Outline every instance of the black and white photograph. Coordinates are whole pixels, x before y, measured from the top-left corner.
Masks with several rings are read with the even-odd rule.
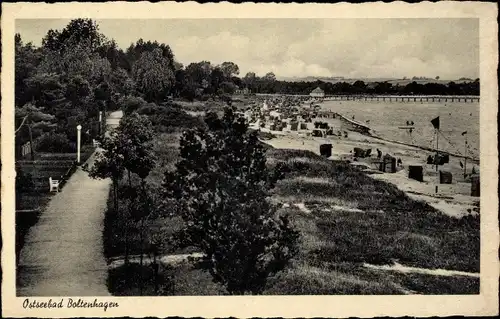
[[[11,124],[2,118],[2,133],[10,129],[13,141],[1,147],[12,149],[12,185],[14,189],[12,258],[15,262],[15,296],[26,310],[42,300],[55,309],[59,302],[68,308],[105,307],[112,314],[114,297],[201,296],[307,296],[378,295],[479,296],[482,291],[482,220],[487,213],[496,216],[497,210],[485,209],[485,181],[492,188],[491,175],[498,168],[485,164],[481,140],[485,107],[496,115],[497,104],[484,105],[483,98],[499,92],[484,92],[480,41],[481,21],[480,17],[407,17],[209,18],[106,18],[84,15],[73,17],[16,18],[13,22],[13,77],[2,77],[2,96],[6,80],[12,88],[11,104],[2,103],[2,112],[11,107]],[[7,173],[2,174],[2,197],[5,184]]]

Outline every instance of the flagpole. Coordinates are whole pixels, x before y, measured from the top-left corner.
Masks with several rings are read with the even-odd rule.
[[[439,150],[438,152],[439,146],[439,138],[438,129],[435,129],[436,139],[436,173],[438,170],[438,164]]]
[[[467,133],[463,135],[465,135],[464,150],[464,178],[466,178],[466,173],[467,169],[466,165],[467,161],[467,134]]]
[[[439,137],[440,119],[438,115],[437,117],[432,120],[431,121],[432,124],[435,130],[436,140],[436,153],[434,161],[435,161],[436,169],[437,176],[435,177],[439,179],[438,169],[439,161]],[[435,187],[435,191],[437,194],[438,190],[438,187],[440,180],[438,180],[436,185]]]
[[[438,180],[435,188],[435,192],[436,194],[438,193],[439,175],[438,171],[439,157],[439,133],[438,128],[435,129],[436,135],[436,160],[435,158],[436,166],[436,171],[437,175],[436,175]]]

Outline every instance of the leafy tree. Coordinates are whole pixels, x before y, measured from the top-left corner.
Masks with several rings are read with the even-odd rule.
[[[140,223],[139,227],[140,243],[140,264],[143,265],[145,221],[150,215],[153,210],[152,198],[148,194],[146,179],[152,169],[155,165],[155,158],[152,147],[153,132],[151,123],[147,116],[140,115],[135,112],[121,119],[117,132],[117,136],[119,143],[119,153],[123,155],[123,164],[128,173],[128,178],[129,184],[127,196],[131,204],[129,208],[132,219]],[[138,189],[133,185],[131,179],[131,173],[138,175],[141,180],[141,184]],[[128,244],[128,230],[125,235]]]
[[[143,99],[139,97],[131,96],[126,96],[122,98],[121,98],[119,102],[120,105],[125,115],[127,115],[131,114],[135,111],[139,110],[139,109],[147,104],[147,102]]]
[[[129,71],[132,71],[132,66],[139,60],[143,53],[148,52],[152,52],[158,49],[161,51],[161,54],[168,62],[167,66],[173,73],[176,69],[174,55],[171,49],[168,45],[161,43],[161,44],[156,41],[153,42],[149,41],[144,41],[143,39],[139,39],[135,44],[131,44],[125,53],[130,69],[125,68]]]
[[[239,88],[243,87],[243,82],[240,78],[236,76],[232,76],[229,82],[231,82],[236,86]]]
[[[223,62],[220,66],[220,68],[224,75],[225,79],[229,80],[234,75],[238,75],[239,73],[239,69],[238,65],[232,62]]]
[[[199,88],[200,87],[206,88],[206,84],[205,86],[204,83],[210,83],[210,77],[212,69],[211,63],[207,61],[201,61],[203,62],[193,63],[189,64],[186,68],[186,73],[189,80],[192,85]]]
[[[30,147],[31,159],[34,160],[35,158],[33,140],[45,132],[47,132],[55,128],[55,124],[51,122],[54,120],[54,116],[46,113],[45,114],[43,109],[39,108],[29,102],[22,107],[15,109],[16,125],[16,143],[23,143],[29,139],[30,143]],[[27,128],[27,135],[25,130],[22,129]]]
[[[119,144],[120,141],[116,132],[112,132],[109,136],[106,136],[102,139],[101,144],[102,151],[96,153],[96,157],[93,166],[88,171],[90,178],[99,179],[111,178],[113,186],[113,202],[114,214],[118,214],[119,210],[118,189],[119,183],[123,176],[125,170],[124,157],[121,153],[121,147]],[[128,246],[124,248],[126,252],[125,259],[128,263]]]
[[[83,108],[82,102],[84,102],[84,99],[91,94],[91,88],[89,83],[84,77],[80,76],[76,76],[69,79],[69,82],[66,87],[65,97],[72,103],[74,107]]]
[[[16,34],[15,37],[15,93],[16,105],[23,105],[30,101],[31,101],[28,95],[27,88],[25,83],[26,79],[30,78],[35,72],[41,60],[41,54],[39,50],[33,47],[31,43],[23,44],[20,34]]]
[[[125,70],[121,68],[117,68],[110,74],[109,84],[113,93],[118,93],[121,95],[132,94],[135,90],[135,83],[133,80]]]
[[[225,75],[223,71],[220,67],[215,67],[211,72],[211,85],[213,92],[217,92],[220,87],[221,83],[223,83],[225,78]]]
[[[168,95],[175,82],[175,76],[172,68],[168,67],[171,62],[166,57],[162,56],[161,50],[156,49],[151,52],[144,52],[134,65],[132,72],[138,90],[139,90],[145,94],[147,100],[156,102],[160,102],[164,97]]]
[[[175,84],[173,90],[174,95],[176,96],[180,96],[187,97],[182,93],[187,90],[189,84],[188,81],[188,76],[185,70],[181,68],[175,71]],[[193,99],[194,97],[194,89],[192,88],[193,94],[192,92]]]
[[[181,247],[188,246],[198,247],[204,254],[202,265],[211,273],[214,281],[223,284],[230,294],[242,294],[246,292],[257,294],[262,293],[268,277],[282,270],[297,252],[298,233],[293,230],[286,214],[276,218],[276,209],[267,199],[270,190],[274,185],[274,176],[266,166],[265,150],[258,140],[256,133],[248,133],[248,127],[244,119],[236,116],[234,108],[227,108],[221,120],[216,115],[207,116],[208,131],[200,129],[186,131],[181,138],[180,152],[181,158],[173,172],[169,171],[165,172],[166,207],[180,215],[184,221],[184,227],[177,236],[178,243]]]
[[[256,79],[256,76],[254,72],[249,72],[243,77],[242,81],[245,85],[248,88],[253,91]]]
[[[76,41],[76,43],[81,43],[86,42],[90,50],[94,52],[99,47],[102,45],[105,39],[103,35],[99,32],[99,28],[96,22],[90,19],[72,19],[62,31],[54,30],[49,30],[46,36],[42,41],[43,46],[53,51],[64,51],[70,49],[71,46],[67,46],[69,41]]]
[[[229,94],[233,94],[236,89],[235,83],[227,81],[222,83],[221,83],[220,87],[223,93]]]
[[[276,81],[276,77],[274,73],[272,72],[270,72],[266,74],[263,78],[264,80],[274,82],[272,81]]]
[[[123,154],[124,162],[124,167],[128,170],[129,174],[132,173],[137,174],[143,182],[151,171],[155,164],[155,158],[152,147],[152,142],[153,136],[152,125],[147,116],[140,115],[135,112],[121,119],[121,122],[117,129],[120,153]]]
[[[105,40],[103,44],[96,49],[100,57],[108,60],[112,69],[115,70],[119,68],[127,68],[130,70],[129,62],[125,53],[118,46],[115,41],[116,40],[110,39],[112,40]]]

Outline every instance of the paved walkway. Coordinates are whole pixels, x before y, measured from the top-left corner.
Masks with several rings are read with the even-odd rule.
[[[20,255],[20,262],[18,266],[17,296],[105,296],[110,295],[106,286],[107,272],[107,265],[103,253],[102,233],[104,214],[111,184],[111,180],[93,180],[80,167],[68,181],[61,191],[54,196],[36,224],[32,227],[27,235],[25,244]],[[110,115],[111,121],[107,121],[110,126],[117,125],[122,112],[115,112]],[[91,166],[95,158],[95,153],[86,163]]]

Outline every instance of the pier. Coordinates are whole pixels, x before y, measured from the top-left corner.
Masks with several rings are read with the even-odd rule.
[[[471,103],[480,101],[480,96],[462,95],[350,95],[346,94],[326,95],[323,97],[311,97],[308,95],[275,94],[261,94],[257,93],[256,96],[286,96],[307,97],[319,100],[328,101],[364,101],[399,102],[460,102]]]
[[[472,102],[479,102],[480,98],[479,96],[469,96],[439,95],[372,95],[325,95],[324,100],[327,101],[347,101],[351,100],[354,101],[356,100],[373,101],[400,102]]]

